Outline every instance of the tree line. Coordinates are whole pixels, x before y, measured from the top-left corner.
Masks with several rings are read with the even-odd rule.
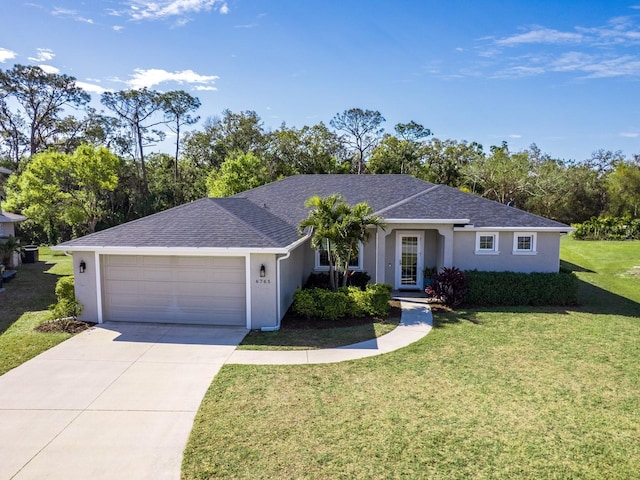
[[[146,88],[102,93],[100,101],[105,110],[99,111],[89,106],[91,96],[76,84],[72,76],[44,72],[40,67],[17,65],[0,73],[0,164],[16,172],[4,181],[4,209],[23,213],[30,219],[21,226],[22,235],[31,241],[54,242],[101,229],[206,196],[228,196],[293,174],[365,174],[402,173],[460,189],[566,223],[578,223],[604,214],[637,218],[640,212],[640,154],[627,158],[620,152],[599,150],[583,161],[565,161],[541,152],[535,144],[522,151],[512,152],[506,142],[484,149],[480,143],[436,138],[429,128],[411,120],[386,131],[384,115],[374,110],[351,108],[335,115],[329,122],[295,128],[284,124],[273,130],[267,129],[256,111],[224,112],[205,120],[201,128],[186,131],[199,121],[200,100],[183,90],[160,92]],[[158,152],[158,145],[169,132],[175,136],[172,154]]]

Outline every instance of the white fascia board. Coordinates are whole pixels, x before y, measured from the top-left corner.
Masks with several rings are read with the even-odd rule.
[[[50,247],[52,250],[76,252],[85,251],[95,252],[101,254],[130,255],[166,255],[189,256],[244,256],[252,253],[273,254],[286,254],[293,250],[306,241],[310,235],[305,235],[288,246],[279,248],[226,248],[204,247],[128,247],[106,246],[68,246],[58,245]]]
[[[396,218],[386,219],[386,218],[382,221],[386,224],[401,224],[405,223],[422,224],[466,224],[471,221],[468,219],[404,219]]]
[[[525,227],[479,227],[468,226],[464,227],[454,227],[454,231],[489,231],[493,232],[498,231],[511,231],[534,232],[564,232],[575,231],[576,229],[572,227],[531,227],[533,226]]]
[[[72,252],[87,251],[95,252],[102,255],[106,254],[125,255],[163,255],[186,256],[243,256],[252,253],[280,254],[289,252],[288,247],[282,248],[213,248],[203,247],[199,248],[193,247],[126,247],[104,246],[52,246],[52,250],[68,251]]]

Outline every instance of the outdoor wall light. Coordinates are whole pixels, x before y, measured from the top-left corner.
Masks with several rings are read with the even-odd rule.
[[[260,268],[260,277],[263,278],[266,276],[266,269],[264,264],[262,264]]]
[[[80,273],[84,273],[86,269],[86,264],[84,260],[81,260],[79,264],[79,271]]]

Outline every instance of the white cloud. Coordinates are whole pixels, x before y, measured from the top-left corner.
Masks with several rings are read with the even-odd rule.
[[[225,1],[219,0],[157,0],[153,1],[143,0],[130,0],[128,15],[134,20],[152,20],[180,16],[212,10],[213,7],[220,4],[219,13],[224,14],[228,13],[229,9]]]
[[[194,87],[196,91],[216,91],[218,90],[217,87],[213,86],[198,85]]]
[[[38,48],[37,51],[37,56],[33,57],[28,57],[29,60],[33,62],[44,62],[52,60],[55,56],[55,54],[52,50],[44,48]]]
[[[472,65],[467,65],[456,72],[465,76],[480,75],[492,78],[519,78],[553,74],[560,74],[582,80],[589,79],[619,77],[640,78],[640,27],[638,15],[611,17],[603,25],[591,26],[577,26],[570,30],[562,31],[544,26],[530,26],[517,33],[500,37],[481,37],[474,48],[478,57]]]
[[[497,72],[490,77],[492,78],[517,78],[528,77],[545,73],[545,68],[538,66],[513,66],[515,67],[510,67]]]
[[[126,82],[132,89],[138,89],[146,87],[150,88],[161,83],[170,82],[197,84],[196,88],[206,86],[210,86],[220,77],[201,75],[191,70],[187,70],[172,72],[167,71],[163,69],[135,69],[131,79]]]
[[[112,30],[116,31],[117,32],[118,32],[124,29],[124,27],[123,26],[115,25],[113,27],[112,25]]]
[[[16,58],[17,54],[17,53],[11,50],[3,48],[0,48],[0,62],[4,63],[8,60],[10,60]]]
[[[534,43],[543,44],[552,44],[579,43],[584,40],[583,35],[576,33],[562,32],[557,30],[546,28],[537,28],[528,32],[503,38],[495,41],[495,44],[501,46],[515,46],[523,44],[530,44]]]
[[[102,94],[108,90],[98,85],[91,83],[84,82],[80,81],[75,82],[76,86],[77,86],[90,93]]]
[[[76,10],[62,8],[58,7],[53,7],[55,8],[51,11],[51,15],[66,18],[70,18],[76,21],[91,24],[95,23],[92,19],[81,16]]]
[[[619,135],[619,136],[627,138],[638,138],[640,137],[640,133],[636,132],[621,132]]]
[[[512,134],[508,135],[508,138],[514,139],[518,139],[522,138],[522,135],[518,134]]]
[[[42,65],[38,65],[45,73],[52,74],[59,74],[60,72],[60,70],[56,67],[50,65],[40,64]]]
[[[581,70],[588,74],[586,78],[606,78],[624,76],[640,76],[640,59],[628,55],[615,58],[601,60],[597,62],[584,66]]]

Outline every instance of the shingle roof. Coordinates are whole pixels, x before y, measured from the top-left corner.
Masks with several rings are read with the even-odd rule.
[[[407,175],[298,175],[265,185],[228,198],[206,198],[61,244],[64,248],[85,247],[145,247],[242,248],[284,248],[298,240],[297,224],[309,214],[304,202],[313,195],[325,196],[335,193],[341,193],[350,205],[365,201],[386,219],[441,220],[466,220],[475,227],[514,228],[570,228],[566,225],[544,218],[443,185],[435,185]]]
[[[295,242],[299,237],[296,228],[284,222],[267,211],[246,200],[233,201],[228,198],[205,198],[130,222],[60,244],[70,249],[77,246],[114,247],[169,247],[216,248],[280,248]]]
[[[443,185],[438,185],[433,188],[425,190],[423,194],[416,196],[409,201],[396,206],[381,213],[385,218],[412,219],[468,219],[470,224],[476,227],[499,227],[506,228],[511,227],[518,228],[522,227],[539,228],[559,228],[568,227],[564,224],[551,220],[490,200]]]
[[[17,223],[26,220],[25,216],[9,212],[4,212],[0,210],[0,223]]]
[[[318,175],[295,175],[236,195],[232,198],[245,198],[261,206],[266,205],[271,212],[287,221],[296,225],[308,215],[308,209],[303,205],[310,196],[317,195],[323,197],[336,193],[343,195],[347,203],[352,205],[362,202],[366,202],[376,211],[398,202],[435,185],[407,175],[386,175],[316,174]]]

